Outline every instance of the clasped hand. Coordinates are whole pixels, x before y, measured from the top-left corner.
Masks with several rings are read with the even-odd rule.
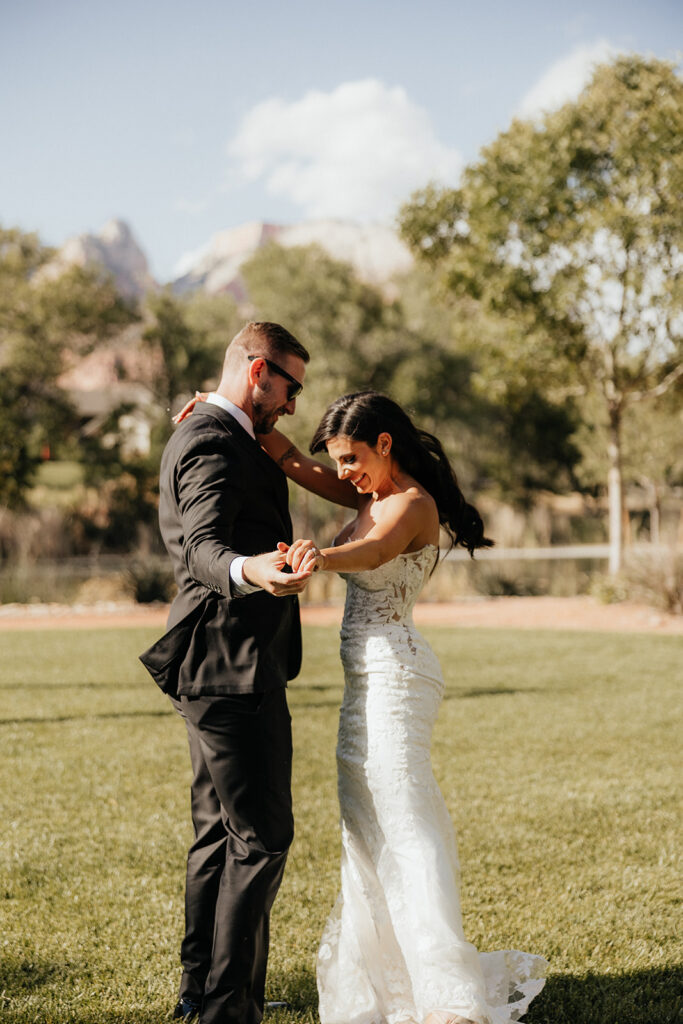
[[[283,571],[286,565],[290,564],[288,560],[289,549],[287,544],[280,543],[277,550],[254,556],[248,557],[242,566],[242,572],[246,581],[261,588],[274,596],[287,596],[301,593],[305,588],[311,576],[313,570],[309,562],[303,567],[301,558],[294,569],[290,572]]]
[[[294,573],[301,572],[311,573],[325,568],[326,558],[313,541],[308,539],[296,539],[289,547],[280,543],[277,548],[286,553],[287,563]]]

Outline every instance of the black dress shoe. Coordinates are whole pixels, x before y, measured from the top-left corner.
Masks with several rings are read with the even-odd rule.
[[[178,1002],[173,1012],[173,1019],[185,1022],[190,1022],[196,1019],[199,1013],[199,1004],[185,998],[181,998]]]

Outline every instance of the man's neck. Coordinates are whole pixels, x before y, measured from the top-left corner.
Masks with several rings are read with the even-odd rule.
[[[214,389],[215,393],[226,399],[246,414],[253,421],[252,403],[249,393],[242,389],[237,389],[230,386],[230,382],[220,382],[218,386]]]
[[[246,431],[253,437],[255,436],[252,419],[248,411],[239,404],[232,398],[226,395],[225,391],[218,390],[209,394],[208,401],[225,409],[235,418],[240,425]]]

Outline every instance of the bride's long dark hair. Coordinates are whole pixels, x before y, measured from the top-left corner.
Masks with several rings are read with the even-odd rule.
[[[311,455],[326,449],[327,442],[341,435],[375,447],[380,433],[387,432],[392,436],[392,454],[403,471],[423,486],[435,500],[441,525],[450,537],[452,544],[465,547],[472,557],[475,549],[492,546],[493,541],[485,537],[482,519],[475,507],[467,503],[458,485],[456,476],[438,439],[431,434],[416,427],[406,413],[391,399],[375,391],[364,391],[344,395],[333,402],[325,412],[310,444]]]

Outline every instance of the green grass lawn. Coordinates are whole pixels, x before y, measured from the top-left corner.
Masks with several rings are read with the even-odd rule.
[[[662,1024],[681,1020],[680,949],[675,937],[675,913],[678,908],[676,786],[680,765],[679,700],[683,643],[678,638],[629,635],[434,629],[426,631],[442,661],[448,687],[433,746],[435,769],[458,829],[466,934],[480,949],[519,948],[543,954],[552,962],[550,980],[526,1017],[530,1024]],[[183,726],[135,658],[156,637],[147,630],[0,633],[0,1018],[3,1024],[153,1024],[168,1020],[176,995],[186,847],[190,842],[189,763]],[[290,690],[295,740],[295,804],[297,835],[273,917],[269,997],[289,999],[293,1009],[271,1015],[272,1024],[317,1021],[314,962],[317,940],[337,889],[338,842],[334,755],[337,711],[342,690],[335,629],[307,629],[305,668]]]

